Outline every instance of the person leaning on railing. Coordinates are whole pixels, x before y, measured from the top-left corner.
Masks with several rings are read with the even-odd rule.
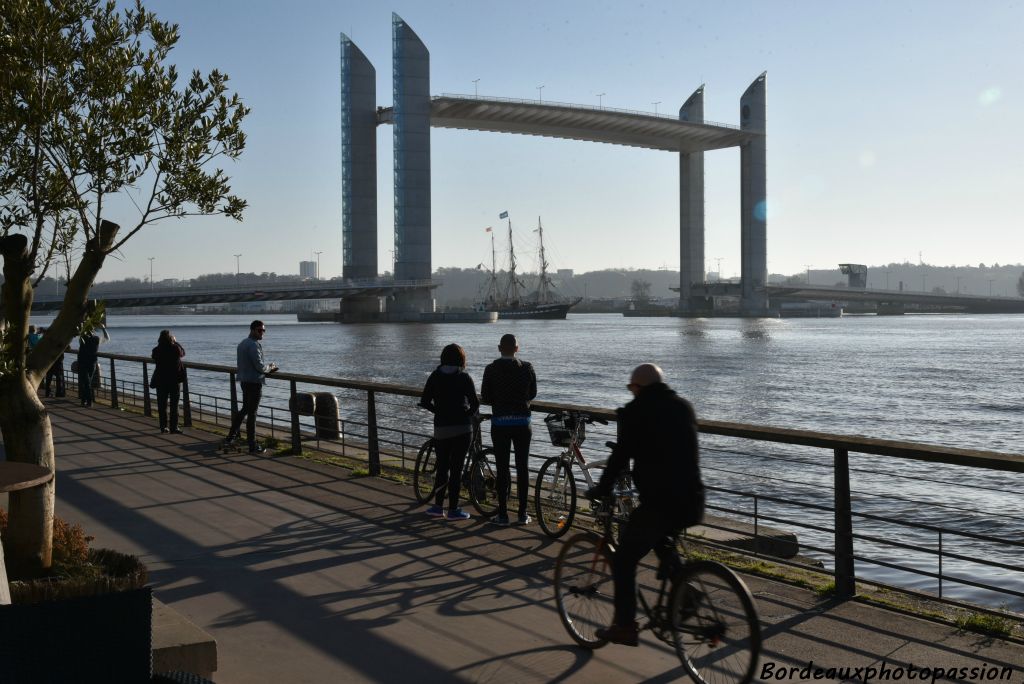
[[[233,445],[238,438],[242,420],[246,420],[246,434],[249,453],[254,454],[262,453],[265,449],[256,443],[255,425],[257,412],[262,394],[262,388],[266,380],[266,375],[279,369],[274,363],[265,363],[261,341],[266,331],[265,323],[255,319],[250,325],[250,334],[240,342],[237,348],[237,377],[242,389],[243,401],[241,410],[235,415],[229,432],[225,440],[225,445]]]
[[[630,516],[612,562],[615,593],[614,623],[607,628],[597,630],[596,635],[613,643],[638,646],[638,630],[636,622],[636,566],[652,548],[663,563],[679,563],[672,545],[681,529],[701,521],[704,509],[704,489],[700,475],[696,418],[693,406],[665,384],[661,369],[653,364],[642,364],[633,371],[628,387],[635,398],[619,410],[617,442],[598,485],[586,495],[591,498],[607,497],[612,491],[618,474],[633,461],[632,477],[638,491],[640,504]]]
[[[178,407],[180,392],[180,383],[184,380],[185,370],[181,360],[185,355],[185,351],[170,331],[165,329],[160,332],[157,346],[152,349],[151,356],[155,365],[150,386],[156,389],[160,429],[161,433],[182,433],[178,426]],[[168,422],[168,408],[170,412],[170,419]]]

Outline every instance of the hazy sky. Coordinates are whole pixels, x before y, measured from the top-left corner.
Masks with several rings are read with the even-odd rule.
[[[549,1],[519,0],[268,2],[257,0],[151,0],[146,7],[181,26],[182,39],[170,58],[182,70],[220,68],[253,111],[247,121],[248,146],[240,161],[226,167],[236,191],[250,202],[243,223],[210,217],[158,224],[141,232],[105,267],[100,279],[148,276],[151,256],[155,279],[234,271],[238,252],[242,271],[292,273],[317,250],[324,278],[341,273],[339,33],[349,34],[377,69],[379,105],[391,105],[391,11],[396,12],[417,32],[431,53],[431,93],[473,94],[476,78],[480,95],[530,99],[567,102],[613,107],[672,114],[704,82],[706,119],[738,125],[740,94],[763,70],[768,72],[768,264],[772,273],[793,273],[848,262],[876,264],[908,260],[944,265],[1024,262],[1021,188],[1024,184],[1024,2],[832,2]],[[554,266],[582,271],[611,267],[678,267],[678,156],[618,146],[493,133],[433,130],[433,266],[468,266],[490,259],[486,226],[504,227],[497,214],[507,209],[527,253],[540,215]],[[706,154],[707,269],[739,272],[739,151],[732,149]],[[380,269],[390,269],[393,239],[392,127],[378,128]],[[132,215],[108,217],[129,225]]]

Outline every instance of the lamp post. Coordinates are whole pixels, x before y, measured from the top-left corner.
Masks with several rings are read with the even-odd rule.
[[[480,79],[479,78],[471,80],[474,84],[474,98],[478,97],[478,83]]]
[[[322,251],[315,251],[316,259],[316,279],[319,280],[320,278],[319,272],[320,260],[320,256],[322,253]]]
[[[150,286],[151,292],[154,288],[153,275],[153,267],[154,257],[149,257],[148,259],[150,263]]]
[[[810,285],[810,269],[811,265],[805,265],[806,273],[806,284]]]
[[[661,103],[661,101],[656,101],[658,102],[652,102],[652,103],[654,107],[654,112],[657,117],[658,113],[658,107]]]
[[[607,94],[603,92],[598,94],[597,95],[597,96],[599,100],[599,109],[602,109],[602,98]]]
[[[546,85],[539,85],[541,86],[537,86],[538,94],[538,102],[542,104],[542,91],[545,86]]]
[[[989,295],[991,298],[992,294],[992,290],[994,279],[988,279],[989,285]]]
[[[242,254],[235,254],[234,256],[236,259],[236,288],[239,284],[240,278],[240,264],[239,260]]]

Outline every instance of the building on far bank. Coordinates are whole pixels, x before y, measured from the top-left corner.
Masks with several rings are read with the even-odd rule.
[[[317,265],[315,261],[300,261],[299,268],[299,274],[301,278],[317,278],[316,267]]]

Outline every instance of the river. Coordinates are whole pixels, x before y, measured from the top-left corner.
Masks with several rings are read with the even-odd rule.
[[[484,366],[495,357],[500,334],[513,331],[519,338],[522,357],[534,363],[538,375],[539,399],[605,407],[617,407],[631,398],[625,386],[631,369],[641,361],[660,364],[670,385],[693,402],[700,418],[1016,453],[1024,442],[1024,316],[912,315],[894,317],[848,316],[836,319],[673,319],[571,314],[566,321],[503,321],[496,324],[299,324],[292,315],[266,315],[265,355],[285,371],[420,386],[434,367],[442,346],[455,341],[467,349],[469,373],[479,382]],[[1024,538],[1024,476],[874,457],[850,455],[855,510],[1017,540]],[[708,439],[701,461],[710,484],[766,494],[790,494],[828,505],[831,454],[793,447]],[[161,328],[170,328],[188,351],[187,360],[233,365],[236,345],[248,332],[248,316],[130,316],[113,314],[109,317],[110,340],[101,351],[148,356]],[[1021,550],[946,537],[944,549],[1020,565]],[[947,561],[946,569],[1024,590],[1021,574]],[[934,546],[934,534],[856,521],[855,530]],[[859,574],[934,590],[935,581],[867,564],[858,564]],[[934,571],[934,557],[858,542],[858,553],[868,550]],[[947,594],[992,601],[978,590],[946,584]],[[798,529],[799,536],[830,547],[829,540]],[[997,600],[1024,611],[1024,600]],[[785,514],[792,519],[804,514],[791,508]],[[737,501],[734,508],[746,510],[748,503]]]

